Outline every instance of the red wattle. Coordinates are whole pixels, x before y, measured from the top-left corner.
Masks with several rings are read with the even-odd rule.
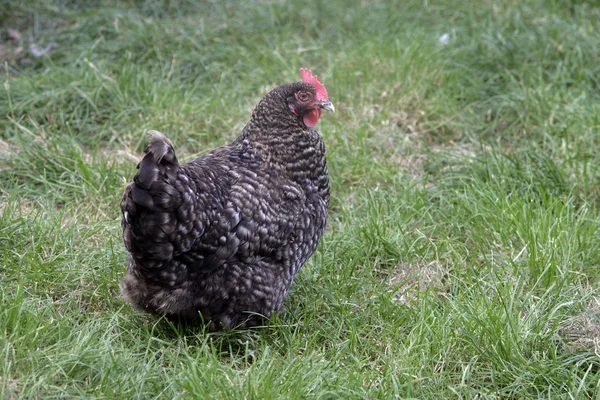
[[[317,123],[321,115],[321,110],[317,109],[313,109],[309,111],[303,116],[303,121],[308,128],[310,128],[314,127]]]

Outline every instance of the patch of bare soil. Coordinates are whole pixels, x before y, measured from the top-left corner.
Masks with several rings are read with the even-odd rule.
[[[600,357],[600,297],[596,297],[588,306],[584,313],[566,322],[565,326],[559,329],[558,333],[563,338],[566,350],[575,352],[584,351],[589,351],[593,352]]]
[[[445,278],[448,270],[437,261],[433,261],[425,264],[402,264],[398,265],[396,271],[390,276],[389,285],[394,287],[389,290],[395,292],[394,299],[401,304],[408,304],[418,300],[419,293],[429,290],[433,290],[441,295],[449,290]]]
[[[0,140],[0,158],[6,157],[6,155],[10,153],[10,151],[11,145],[7,142],[1,139]]]

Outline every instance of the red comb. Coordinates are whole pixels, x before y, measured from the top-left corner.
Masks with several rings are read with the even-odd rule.
[[[302,78],[303,82],[309,83],[313,85],[316,90],[317,98],[321,100],[328,100],[328,95],[326,89],[324,85],[318,81],[317,76],[312,74],[311,70],[306,69],[301,67],[300,74]]]

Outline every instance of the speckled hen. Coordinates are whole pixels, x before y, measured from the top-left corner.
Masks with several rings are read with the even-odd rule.
[[[216,149],[188,163],[180,164],[170,141],[160,132],[150,131],[151,139],[133,181],[126,189],[121,202],[123,238],[129,253],[127,271],[120,284],[125,299],[141,310],[191,322],[208,321],[214,329],[255,326],[281,307],[295,274],[314,252],[323,234],[327,218],[330,193],[324,145],[320,135],[314,128],[324,110],[334,110],[325,88],[309,70],[300,69],[302,81],[281,86],[272,90],[258,103],[240,137],[230,144]]]

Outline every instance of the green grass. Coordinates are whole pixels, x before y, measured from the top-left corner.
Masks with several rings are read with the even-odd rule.
[[[600,398],[600,9],[596,2],[556,0],[496,1],[292,1],[228,2],[106,1],[97,7],[82,1],[9,1],[0,8],[0,53],[3,85],[0,98],[0,398],[268,398],[371,398]],[[327,234],[316,254],[297,276],[283,312],[274,317],[268,327],[248,331],[212,333],[182,328],[132,310],[119,296],[118,283],[124,273],[126,252],[120,238],[119,199],[143,150],[146,129],[164,131],[186,161],[237,137],[256,102],[273,86],[297,80],[299,67],[310,67],[326,85],[337,112],[323,116],[319,126],[327,146],[333,196]],[[32,39],[42,48],[55,44],[48,54],[35,58],[28,49]],[[10,36],[7,27],[21,32],[21,40]],[[444,33],[450,34],[446,46],[437,42]]]

